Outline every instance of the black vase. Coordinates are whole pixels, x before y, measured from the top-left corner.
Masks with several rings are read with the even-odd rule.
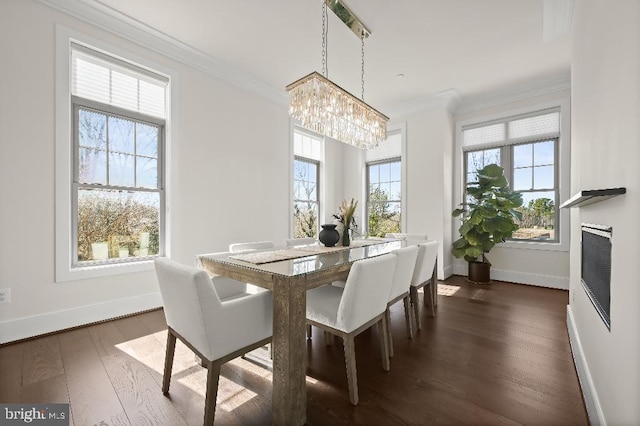
[[[336,224],[324,224],[326,225],[321,225],[322,229],[319,234],[319,241],[327,247],[333,247],[340,239],[340,235],[336,229]]]

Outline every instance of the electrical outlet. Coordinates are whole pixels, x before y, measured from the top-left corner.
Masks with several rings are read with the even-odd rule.
[[[0,290],[0,304],[3,303],[10,303],[11,301],[11,288],[3,288],[1,289]]]

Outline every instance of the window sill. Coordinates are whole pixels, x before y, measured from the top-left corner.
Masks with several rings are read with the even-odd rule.
[[[569,245],[565,243],[559,242],[530,241],[532,240],[522,241],[509,240],[495,247],[519,249],[535,250],[550,251],[562,251],[569,252]]]
[[[56,270],[56,283],[78,280],[81,280],[125,274],[140,272],[149,271],[154,269],[153,259],[146,259],[140,261],[134,262],[111,264],[95,265],[82,267],[66,268],[59,268],[62,270]]]

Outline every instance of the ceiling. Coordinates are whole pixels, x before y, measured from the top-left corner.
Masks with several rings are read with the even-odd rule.
[[[382,110],[424,99],[454,88],[462,100],[476,98],[494,92],[570,75],[570,36],[565,34],[550,41],[543,41],[543,0],[343,0],[373,34],[365,41],[365,101]],[[283,92],[286,85],[315,70],[321,71],[321,0],[135,0],[84,0],[88,3],[106,6],[228,65],[236,70]],[[357,96],[361,94],[360,74],[361,70],[360,40],[329,10],[328,53],[329,78]]]

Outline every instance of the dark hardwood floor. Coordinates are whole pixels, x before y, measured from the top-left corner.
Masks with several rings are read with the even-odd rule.
[[[321,331],[314,329],[313,340],[308,342],[308,425],[453,425],[472,424],[495,425],[584,425],[588,423],[570,350],[565,322],[568,293],[564,291],[498,282],[481,287],[467,283],[459,276],[439,283],[439,304],[435,318],[427,317],[425,308],[421,310],[423,327],[411,341],[407,338],[402,303],[397,304],[392,311],[392,329],[395,353],[388,373],[381,368],[377,328],[356,337],[357,368],[360,402],[355,408],[349,402],[342,344],[338,339],[326,347]],[[163,312],[160,310],[5,346],[0,348],[0,402],[71,402],[71,425],[202,425],[206,371],[196,362],[193,354],[179,342],[177,346],[169,398],[162,396],[161,387],[166,331]],[[245,359],[239,358],[222,367],[216,413],[216,424],[271,424],[271,372],[267,366],[269,358],[267,349],[257,349]]]

